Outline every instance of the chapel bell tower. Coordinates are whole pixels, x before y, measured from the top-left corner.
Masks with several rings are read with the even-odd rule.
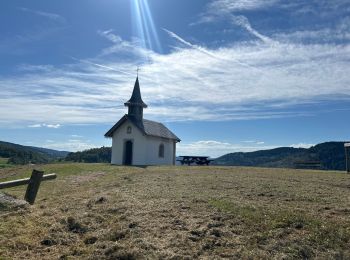
[[[138,77],[137,76],[136,80],[132,94],[131,98],[125,103],[123,104],[128,107],[128,116],[132,117],[137,121],[142,122],[143,118],[143,108],[147,108],[147,106],[143,101],[141,97],[141,95]]]

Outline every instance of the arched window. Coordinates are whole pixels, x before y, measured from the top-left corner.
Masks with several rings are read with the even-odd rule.
[[[129,135],[132,131],[132,130],[131,126],[128,126],[127,128],[127,132]]]
[[[164,144],[160,144],[159,147],[158,155],[160,158],[164,158]]]

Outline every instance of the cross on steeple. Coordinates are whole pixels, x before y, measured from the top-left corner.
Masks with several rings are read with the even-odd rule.
[[[139,66],[137,66],[137,71],[136,69],[137,73],[137,78],[138,76],[138,74],[140,70],[141,70]]]

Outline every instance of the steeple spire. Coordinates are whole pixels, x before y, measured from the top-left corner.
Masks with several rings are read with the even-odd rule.
[[[136,120],[138,120],[142,121],[143,117],[143,108],[147,108],[147,106],[143,101],[141,97],[141,93],[139,83],[138,76],[137,76],[132,94],[131,98],[125,103],[123,104],[128,107],[128,114],[129,116],[133,116]]]

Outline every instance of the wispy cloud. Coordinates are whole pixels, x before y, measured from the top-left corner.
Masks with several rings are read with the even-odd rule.
[[[29,128],[40,128],[43,126],[40,124],[35,124],[31,125],[28,125]]]
[[[86,63],[100,68],[109,70],[121,73],[128,75],[134,75],[130,73],[122,70],[110,67],[105,65],[99,64],[95,62],[92,62],[88,60],[78,59],[74,57],[71,56],[72,59],[79,62],[84,63]]]
[[[306,29],[300,30],[300,29],[290,32],[278,32],[274,33],[273,37],[284,43],[296,43],[301,44],[305,42],[310,44],[322,44],[337,43],[335,42],[342,43],[350,43],[350,18],[345,17],[336,24],[331,27],[325,27],[313,29]]]
[[[332,1],[322,0],[312,0],[308,1],[302,0],[289,1],[273,0],[239,0],[235,1],[227,0],[212,0],[206,7],[205,11],[201,14],[198,21],[191,25],[206,23],[216,23],[222,21],[227,22],[234,26],[238,26],[246,30],[246,32],[267,44],[277,45],[280,40],[284,41],[312,43],[323,43],[345,41],[349,41],[350,34],[348,13],[350,12],[350,2],[345,0],[336,0]],[[279,22],[274,21],[277,12],[286,15],[285,20],[289,20],[290,24],[287,29]],[[250,12],[256,12],[262,10],[268,14],[262,16],[252,16]],[[242,40],[247,40],[243,36]],[[259,26],[259,30],[255,28]],[[310,23],[310,20],[315,21]]]
[[[230,19],[232,22],[233,23],[245,29],[250,33],[258,38],[264,42],[268,44],[277,44],[277,42],[269,37],[266,36],[260,33],[252,27],[247,17],[246,17],[242,15],[231,15]]]
[[[243,143],[253,144],[262,145],[266,143],[263,141],[248,140],[247,140],[245,141],[240,141]]]
[[[261,40],[267,44],[277,44],[277,41],[261,33],[255,29],[253,27],[246,16],[243,15],[239,12],[243,11],[263,9],[267,8],[279,2],[279,0],[240,0],[236,1],[226,0],[214,0],[208,4],[206,10],[200,17],[199,21],[197,23],[193,23],[192,25],[204,23],[209,23],[216,22],[221,20],[225,20],[229,22],[233,25],[239,26],[247,31],[247,32]]]
[[[294,1],[280,1],[279,5],[282,9],[286,9],[292,12],[297,15],[315,15],[324,18],[336,16],[340,17],[340,14],[348,13],[350,9],[350,5],[349,1],[345,0],[335,0],[331,1],[325,0],[307,0],[309,1],[301,0],[296,0]]]
[[[48,128],[55,128],[56,129],[61,127],[61,125],[59,124],[46,124],[45,126]]]
[[[207,12],[210,13],[220,14],[240,11],[251,10],[265,9],[279,2],[279,0],[234,0],[236,1],[228,0],[213,0],[207,7]]]
[[[149,55],[151,55],[152,51],[144,48],[142,43],[141,45],[140,41],[142,40],[134,38],[134,40],[133,41],[129,41],[123,40],[120,36],[115,34],[112,29],[107,30],[103,31],[98,31],[98,35],[99,35],[113,43],[113,45],[107,48],[103,49],[100,55],[98,56],[103,57],[104,57],[112,55],[116,53],[120,54],[121,53],[127,53],[133,57],[137,57],[138,59],[143,58],[145,61]]]
[[[112,123],[126,112],[123,103],[130,97],[136,74],[136,65],[139,61],[147,58],[147,62],[143,63],[140,75],[140,81],[143,98],[149,105],[144,117],[161,121],[208,120],[242,120],[302,116],[311,116],[318,111],[299,110],[300,104],[311,104],[315,102],[325,102],[339,99],[350,100],[350,68],[348,64],[350,46],[346,44],[307,44],[287,42],[271,45],[256,41],[232,45],[215,49],[205,48],[206,52],[200,51],[187,41],[168,30],[169,36],[185,41],[190,45],[180,44],[168,54],[161,54],[146,50],[147,54],[136,43],[124,41],[110,31],[103,31],[101,36],[108,35],[112,47],[118,45],[118,49],[113,49],[117,53],[128,54],[132,50],[131,58],[125,60],[109,59],[115,53],[86,60],[74,59],[74,63],[58,67],[50,66],[35,66],[25,65],[26,69],[21,68],[22,75],[2,77],[0,81],[1,96],[0,101],[0,125],[38,125],[45,127],[42,122],[50,122],[50,125],[58,127],[62,124]],[[224,59],[214,58],[205,52]]]
[[[56,129],[61,127],[61,125],[59,124],[47,124],[43,123],[45,124],[38,124],[28,125],[29,128],[40,128],[44,127],[48,128],[52,128]]]
[[[21,11],[34,14],[48,19],[63,23],[65,22],[65,18],[63,16],[53,13],[47,12],[36,10],[31,9],[22,7],[18,9],[22,10]]]
[[[238,13],[261,10],[269,10],[273,9],[280,10],[288,10],[296,14],[315,14],[323,16],[332,16],[337,13],[349,11],[350,4],[348,0],[335,0],[331,1],[327,0],[295,0],[291,1],[273,0],[212,0],[206,7],[206,12],[202,14],[202,17],[207,17],[209,20],[214,17],[211,16],[222,16],[227,14]]]

